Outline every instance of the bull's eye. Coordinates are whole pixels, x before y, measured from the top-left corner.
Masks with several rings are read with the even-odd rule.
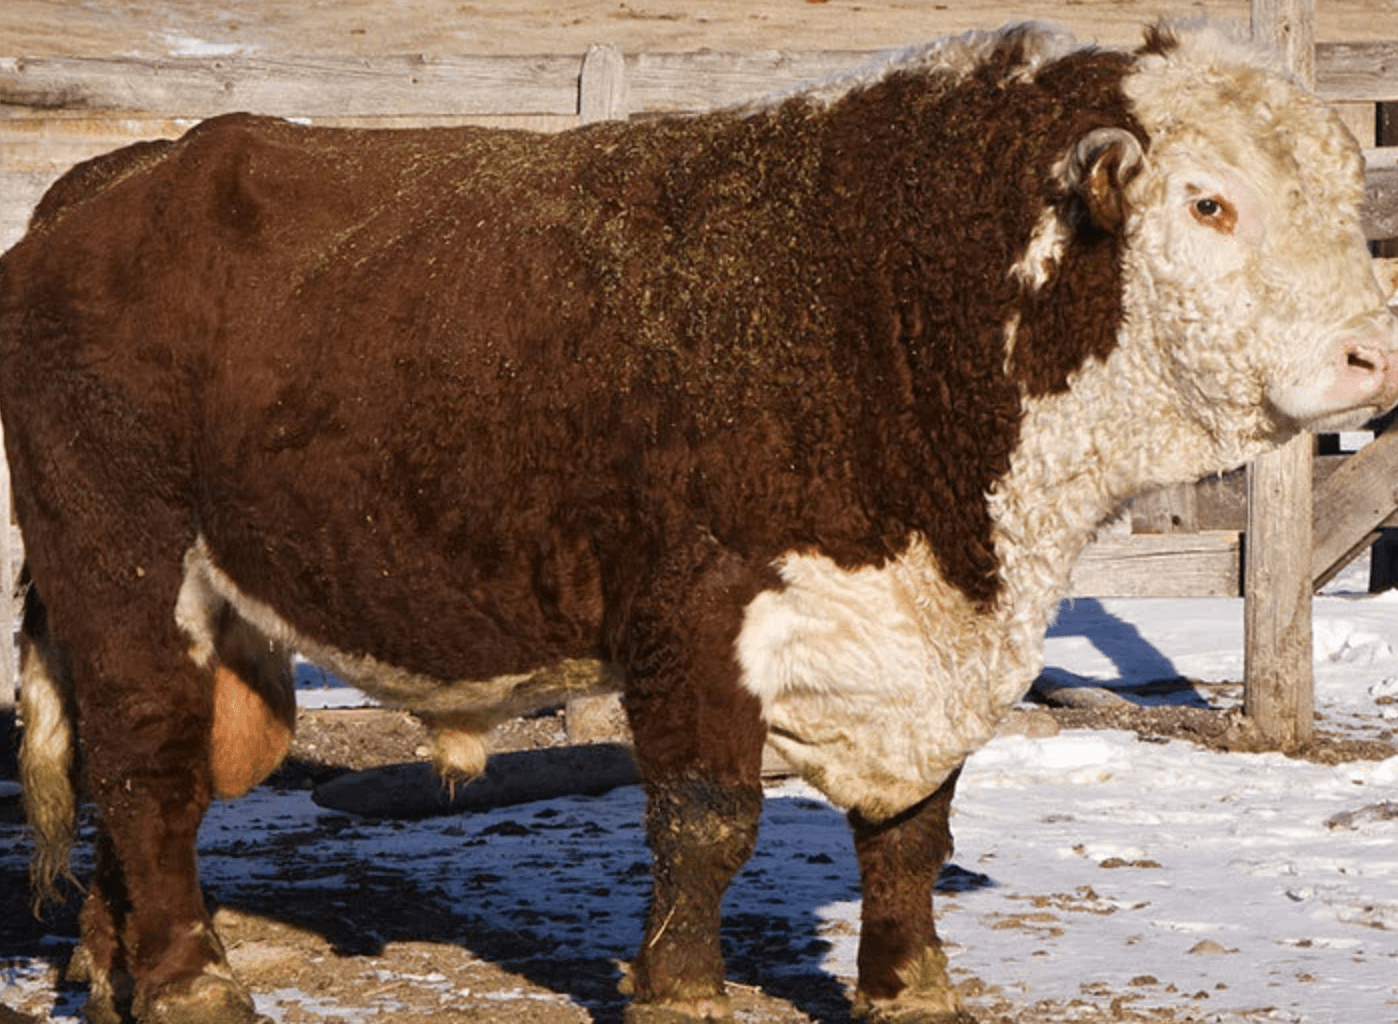
[[[1202,196],[1193,201],[1190,209],[1192,215],[1197,222],[1226,234],[1232,234],[1237,222],[1237,211],[1229,201],[1218,196]]]

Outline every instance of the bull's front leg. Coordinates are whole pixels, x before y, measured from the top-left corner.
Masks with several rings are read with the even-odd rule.
[[[947,961],[935,928],[932,897],[940,870],[954,848],[948,818],[959,769],[931,796],[889,820],[874,824],[855,811],[849,814],[861,874],[862,907],[855,1014],[878,1024],[972,1024],[947,973]]]
[[[760,787],[719,780],[706,773],[658,780],[648,785],[648,841],[654,857],[654,887],[644,937],[631,969],[632,1006],[627,1009],[626,1024],[665,1024],[699,1020],[723,1021],[731,1017],[720,944],[720,906],[732,878],[753,852],[762,800]]]
[[[627,652],[627,708],[647,795],[647,839],[653,855],[653,893],[642,944],[633,962],[626,987],[633,998],[625,1018],[628,1024],[666,1024],[731,1018],[720,941],[720,909],[727,887],[754,849],[762,802],[760,771],[766,729],[758,700],[742,687],[733,647],[743,610],[756,587],[741,567],[710,565],[672,595],[658,593],[633,622]]]

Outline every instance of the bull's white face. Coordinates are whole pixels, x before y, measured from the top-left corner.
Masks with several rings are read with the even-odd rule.
[[[1349,133],[1320,103],[1273,72],[1211,63],[1218,54],[1186,47],[1166,58],[1146,58],[1127,86],[1151,142],[1138,174],[1129,184],[1128,311],[1143,329],[1135,342],[1151,345],[1185,411],[1223,447],[1242,456],[1301,429],[1324,430],[1358,425],[1398,402],[1398,320],[1387,308],[1360,230],[1359,208],[1363,193],[1361,156]]]

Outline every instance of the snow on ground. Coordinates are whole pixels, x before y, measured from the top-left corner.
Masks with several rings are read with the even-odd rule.
[[[1398,822],[1361,819],[1348,831],[1327,828],[1328,818],[1396,795],[1398,760],[1330,768],[1287,761],[1278,755],[1229,755],[1199,751],[1181,743],[1143,744],[1127,733],[1078,733],[1042,740],[1004,738],[974,757],[963,782],[956,821],[959,865],[987,875],[991,885],[942,902],[943,931],[960,946],[953,965],[1036,998],[1070,999],[1100,985],[1116,992],[1137,990],[1147,1003],[1184,993],[1198,997],[1201,1016],[1276,1008],[1268,1020],[1348,1023],[1398,1021]]]
[[[1198,1021],[1376,1024],[1398,1020],[1398,822],[1383,804],[1398,801],[1398,758],[1328,767],[1269,755],[1219,754],[1181,742],[1144,742],[1125,732],[1076,732],[1045,738],[1003,737],[971,758],[960,785],[954,816],[957,870],[938,899],[940,924],[958,978],[974,977],[1025,1007],[1039,1001],[1133,999],[1137,1006],[1192,1006]],[[277,856],[326,860],[325,873],[297,884],[324,887],[327,899],[352,899],[353,885],[335,866],[351,853],[385,870],[401,870],[447,902],[467,906],[486,929],[527,929],[559,944],[550,956],[628,959],[635,950],[648,883],[638,788],[594,798],[567,799],[414,823],[349,822],[335,835],[277,844],[327,816],[306,794],[259,790],[243,801],[214,807],[201,836],[203,878],[225,900],[264,881]],[[809,972],[812,962],[841,982],[852,980],[857,939],[857,872],[842,815],[794,780],[771,788],[758,851],[732,888],[727,915],[762,915],[769,933],[800,953],[771,971]],[[1242,601],[1225,599],[1122,599],[1066,604],[1047,642],[1047,663],[1059,674],[1119,686],[1181,675],[1206,682],[1241,678]],[[1398,594],[1351,595],[1343,578],[1314,604],[1316,688],[1325,727],[1374,734],[1398,718]],[[41,962],[0,957],[0,1002],[14,1005],[44,982]],[[306,667],[300,679],[308,704],[358,699]],[[260,1008],[280,1021],[286,993],[259,993]],[[335,1008],[345,1020],[372,1020],[384,1007]],[[77,1006],[59,1001],[52,1020],[76,1020]],[[13,843],[2,844],[0,860],[24,855]]]

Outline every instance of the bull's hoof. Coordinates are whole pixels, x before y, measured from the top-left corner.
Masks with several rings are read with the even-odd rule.
[[[863,1024],[977,1024],[976,1019],[964,1009],[953,989],[944,989],[929,992],[905,993],[893,1000],[872,1000],[859,993],[855,998],[851,1016]]]
[[[659,1003],[633,1003],[626,1008],[623,1015],[623,1024],[699,1024],[704,1021],[716,1024],[725,1024],[733,1019],[730,1000],[724,995],[699,1000]]]
[[[904,988],[893,998],[872,998],[863,991],[857,989],[851,1016],[867,1024],[976,1024],[975,1018],[964,1009],[959,994],[949,978],[945,953],[939,946],[930,946],[897,971]]]
[[[133,1015],[138,1024],[274,1024],[271,1020],[256,1011],[252,998],[245,988],[230,976],[207,971],[188,980],[170,983],[149,999],[138,997],[133,1004]]]
[[[733,1013],[730,998],[721,991],[716,994],[691,994],[689,998],[650,1002],[630,1002],[624,1011],[622,1024],[700,1024],[705,1021],[720,1024],[732,1021]],[[637,990],[633,964],[618,963],[622,973],[616,988],[621,995],[634,998]]]
[[[96,964],[87,945],[81,942],[75,949],[64,974],[65,981],[88,986],[88,997],[82,1011],[85,1024],[122,1024],[124,1017],[121,1007],[130,1005],[134,983],[129,973],[123,969],[105,970]]]

